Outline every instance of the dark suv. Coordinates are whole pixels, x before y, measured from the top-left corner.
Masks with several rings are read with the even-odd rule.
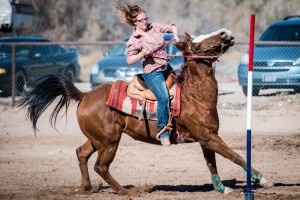
[[[261,89],[278,88],[291,88],[295,90],[295,92],[300,92],[300,20],[300,16],[291,16],[285,18],[270,25],[270,27],[263,33],[259,39],[259,42],[256,42],[254,48],[253,71],[253,95],[256,97]],[[244,94],[247,95],[247,85],[248,57],[248,53],[245,53],[241,59],[238,69],[238,77],[239,83],[242,87]]]
[[[52,74],[62,74],[73,82],[79,80],[80,68],[78,61],[78,56],[77,49],[69,47],[51,44],[50,40],[34,37],[9,37],[7,38],[0,38],[0,88],[1,92],[0,95],[7,96],[11,95],[12,85],[12,46],[12,42],[15,46],[15,66],[16,94],[19,95],[29,87],[33,86],[41,77]]]

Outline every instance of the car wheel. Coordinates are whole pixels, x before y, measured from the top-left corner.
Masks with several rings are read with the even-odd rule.
[[[9,91],[3,90],[1,94],[0,92],[0,97],[7,97],[11,96],[11,91]]]
[[[68,69],[66,73],[65,72],[65,77],[73,83],[77,82],[76,81],[75,75],[73,71],[74,70]]]
[[[260,89],[257,87],[253,87],[252,91],[252,95],[254,96],[258,96],[259,94]],[[247,86],[243,86],[242,89],[245,96],[247,96]]]
[[[16,95],[20,95],[25,91],[28,89],[27,84],[27,82],[25,74],[21,71],[19,72],[17,72],[16,75]]]
[[[295,87],[294,89],[295,93],[300,93],[300,87]]]
[[[12,32],[12,27],[13,25],[12,24],[8,26],[4,28],[3,29],[4,34],[5,33]]]

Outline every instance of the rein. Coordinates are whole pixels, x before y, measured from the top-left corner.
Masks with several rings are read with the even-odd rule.
[[[193,54],[189,55],[181,55],[171,54],[167,54],[167,56],[174,57],[182,57],[191,58],[195,58],[210,59],[217,59],[219,58],[219,54],[218,56],[202,56]]]

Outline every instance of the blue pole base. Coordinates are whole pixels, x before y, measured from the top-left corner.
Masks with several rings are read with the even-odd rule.
[[[244,195],[244,199],[247,200],[254,200],[254,193],[252,192],[245,192]]]

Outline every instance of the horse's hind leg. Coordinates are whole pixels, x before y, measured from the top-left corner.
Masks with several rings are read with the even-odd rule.
[[[82,177],[81,184],[80,188],[76,191],[83,192],[92,189],[91,182],[89,177],[88,166],[87,167],[88,160],[90,157],[96,150],[92,144],[90,140],[87,140],[83,145],[79,146],[76,150],[77,157],[79,162],[79,165]]]
[[[114,158],[118,147],[118,143],[109,143],[111,144],[106,144],[105,147],[102,147],[98,148],[98,157],[94,167],[95,171],[109,184],[111,188],[115,190],[119,195],[129,195],[129,190],[128,190],[123,187],[113,178],[109,172],[109,167],[112,162]]]
[[[203,151],[204,157],[206,161],[208,167],[211,173],[211,178],[213,183],[214,189],[218,192],[222,193],[227,194],[233,191],[231,188],[227,187],[225,187],[221,181],[217,171],[216,161],[215,156],[215,152],[212,151],[208,149],[201,145]]]
[[[245,170],[246,170],[246,163],[244,159],[238,154],[231,149],[217,134],[215,134],[210,137],[208,141],[201,143],[201,146],[219,154],[235,163],[239,165]],[[251,168],[251,176],[253,180],[260,183],[261,186],[265,188],[269,188],[273,186],[273,183],[265,178],[262,174],[253,168]]]

